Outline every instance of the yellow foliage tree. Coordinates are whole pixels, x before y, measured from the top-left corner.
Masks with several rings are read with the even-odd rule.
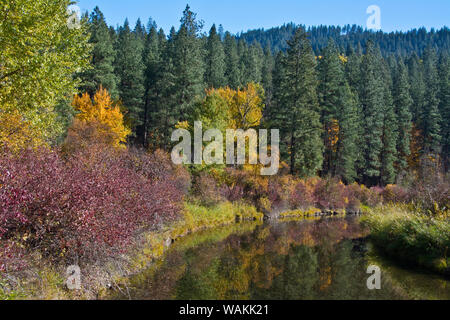
[[[15,152],[27,148],[35,148],[46,145],[45,141],[41,139],[40,130],[29,121],[25,120],[18,111],[13,111],[11,112],[0,112],[0,150],[6,148],[10,151]]]
[[[260,124],[262,117],[262,112],[264,108],[264,90],[260,84],[250,83],[245,88],[236,90],[230,89],[229,87],[212,90],[211,93],[217,93],[226,101],[232,115],[231,124],[234,129],[247,129],[258,126]]]
[[[88,127],[95,127],[97,132],[95,133],[96,137],[103,137],[102,140],[115,147],[119,148],[123,148],[127,138],[131,134],[131,130],[124,125],[124,116],[120,109],[120,106],[112,100],[107,90],[100,87],[92,101],[90,96],[86,93],[81,96],[75,96],[71,105],[79,112],[77,115],[74,123],[70,130],[69,135],[75,131],[85,130]]]

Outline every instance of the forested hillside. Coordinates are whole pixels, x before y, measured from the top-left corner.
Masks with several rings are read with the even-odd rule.
[[[273,28],[266,30],[262,29],[250,30],[237,36],[239,39],[243,39],[250,44],[256,42],[260,43],[263,47],[270,46],[274,52],[287,49],[286,41],[290,39],[294,34],[297,28],[302,28],[306,30],[309,35],[314,52],[318,55],[325,47],[331,37],[339,47],[341,52],[344,52],[348,46],[356,47],[361,46],[365,49],[366,42],[370,39],[376,42],[379,46],[384,57],[393,54],[404,56],[408,56],[414,52],[419,55],[422,55],[426,47],[430,45],[437,50],[450,50],[450,31],[447,26],[438,30],[432,29],[428,32],[425,28],[414,29],[406,32],[396,32],[386,33],[381,31],[377,32],[363,29],[363,27],[355,25],[347,25],[343,27],[337,26],[317,26],[307,27],[303,25],[297,25],[290,23],[282,26]]]
[[[133,143],[153,149],[157,148],[170,149],[170,134],[178,123],[194,121],[206,89],[226,87],[233,89],[243,88],[249,83],[260,84],[264,90],[264,105],[261,126],[280,129],[282,138],[282,159],[293,174],[308,176],[317,174],[338,176],[347,182],[357,181],[372,185],[393,183],[413,173],[418,174],[428,170],[448,170],[449,146],[450,87],[449,78],[450,67],[448,50],[450,41],[448,29],[427,32],[423,29],[393,34],[371,33],[356,27],[335,28],[331,27],[312,28],[307,32],[291,24],[265,32],[253,31],[236,37],[228,33],[220,34],[214,25],[206,36],[197,17],[188,7],[183,14],[180,27],[167,35],[152,21],[145,27],[140,20],[133,28],[127,21],[117,29],[109,28],[101,11],[97,8],[89,17],[91,43],[94,47],[92,62],[93,68],[81,76],[85,80],[80,90],[92,94],[101,85],[122,102],[134,134]],[[277,48],[287,49],[277,52]]]

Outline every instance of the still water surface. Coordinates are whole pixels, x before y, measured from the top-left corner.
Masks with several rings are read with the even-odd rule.
[[[185,300],[210,299],[287,299],[291,300],[318,299],[450,299],[450,281],[439,276],[402,268],[378,254],[367,239],[367,233],[360,227],[357,218],[331,218],[322,220],[267,223],[243,223],[232,226],[197,233],[184,238],[174,244],[163,259],[141,274],[132,278],[132,283],[126,295],[118,297],[124,299],[181,299]],[[370,265],[378,265],[381,269],[381,290],[369,290],[366,283],[369,276],[366,269]]]

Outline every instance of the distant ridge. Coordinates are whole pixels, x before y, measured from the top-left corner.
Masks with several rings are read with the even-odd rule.
[[[269,29],[257,29],[238,34],[236,38],[245,40],[249,44],[257,42],[264,48],[270,46],[273,52],[285,50],[287,46],[286,41],[290,39],[298,27],[303,27],[308,31],[314,51],[318,54],[326,46],[329,38],[333,38],[336,43],[339,47],[341,52],[345,53],[349,45],[355,49],[360,45],[363,50],[367,40],[371,39],[375,41],[379,46],[383,55],[387,56],[391,54],[406,56],[414,52],[421,56],[426,47],[430,44],[438,51],[444,50],[450,52],[450,30],[447,26],[438,30],[432,29],[429,31],[424,28],[415,29],[405,32],[394,32],[386,33],[381,31],[377,32],[371,31],[356,25],[347,25],[343,27],[335,26],[318,26],[305,28],[305,26],[289,23],[282,26]]]

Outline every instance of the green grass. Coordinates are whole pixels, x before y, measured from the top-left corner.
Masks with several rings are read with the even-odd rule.
[[[450,273],[450,260],[448,256],[450,244],[450,221],[445,218],[437,218],[409,211],[406,206],[399,206],[391,205],[369,210],[368,214],[362,218],[362,223],[370,228],[371,234],[371,238],[376,246],[388,255],[405,263],[417,265],[436,272],[449,275]]]

